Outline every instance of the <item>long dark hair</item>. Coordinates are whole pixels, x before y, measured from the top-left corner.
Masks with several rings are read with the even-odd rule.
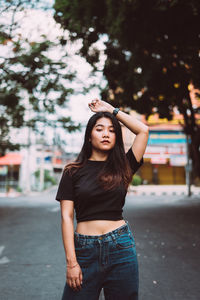
[[[98,112],[91,117],[88,121],[85,132],[84,141],[82,148],[80,152],[75,161],[66,165],[65,170],[72,174],[76,172],[80,168],[84,166],[87,162],[92,153],[92,145],[90,141],[91,135],[92,130],[96,123],[98,119],[103,117],[108,118],[111,120],[116,136],[116,140],[115,145],[109,152],[108,157],[104,166],[101,170],[98,175],[98,179],[100,184],[104,190],[109,190],[118,186],[122,183],[127,190],[129,184],[132,179],[132,172],[125,154],[124,146],[122,136],[122,132],[121,127],[116,117],[112,114],[108,112]]]

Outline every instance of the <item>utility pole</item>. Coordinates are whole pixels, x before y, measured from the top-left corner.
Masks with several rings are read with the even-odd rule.
[[[26,183],[25,192],[28,193],[31,191],[31,177],[30,164],[30,160],[31,154],[30,156],[31,140],[31,131],[30,124],[28,124],[28,130],[27,143],[27,147],[26,160],[27,158],[26,165],[26,172],[27,176],[26,179]],[[30,120],[30,109],[31,111],[29,99],[28,97],[27,104],[27,109],[28,123]]]
[[[186,135],[186,142],[187,140],[186,146],[187,162],[186,167],[185,165],[186,177],[187,192],[187,196],[190,197],[192,193],[191,192],[191,177],[192,165],[192,161],[190,157],[189,145],[190,141],[190,136],[188,135]]]
[[[44,141],[42,138],[42,145],[41,154],[40,169],[39,184],[39,190],[42,191],[43,191],[44,187],[44,162],[45,156],[44,145]]]

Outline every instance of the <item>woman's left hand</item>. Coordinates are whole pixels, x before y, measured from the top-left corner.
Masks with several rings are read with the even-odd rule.
[[[98,112],[107,111],[111,113],[113,112],[114,108],[113,106],[106,102],[102,100],[96,99],[93,100],[89,103],[88,104],[89,108],[94,112]]]

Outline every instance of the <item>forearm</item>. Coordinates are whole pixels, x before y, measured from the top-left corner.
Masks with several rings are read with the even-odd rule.
[[[147,126],[142,122],[138,120],[134,117],[124,112],[120,111],[117,112],[116,118],[122,123],[130,130],[135,134],[137,135],[140,134],[144,135],[148,135],[148,126]],[[106,111],[113,113],[114,107],[110,104],[104,101],[101,101],[97,99],[93,100],[92,101],[92,102],[88,104],[90,108],[93,112]]]
[[[148,126],[147,126],[142,122],[140,121],[136,118],[120,110],[117,114],[116,117],[118,120],[119,121],[122,123],[130,130],[136,135],[140,133],[148,133]],[[111,113],[113,113],[114,107],[111,105],[109,105],[108,110]]]
[[[77,263],[76,254],[75,254],[74,235],[74,226],[73,219],[69,217],[64,217],[66,218],[62,218],[61,222],[62,234],[63,244],[65,252],[67,266],[68,265],[72,266]]]
[[[148,133],[148,126],[147,126],[142,122],[140,121],[136,118],[122,111],[119,111],[116,116],[117,119],[122,123],[130,130],[135,134],[144,133]]]

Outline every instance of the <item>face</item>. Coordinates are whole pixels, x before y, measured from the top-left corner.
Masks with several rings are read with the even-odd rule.
[[[112,122],[109,118],[101,117],[103,118],[98,119],[92,130],[91,135],[91,141],[93,148],[104,151],[108,151],[114,147],[116,140],[116,136]]]

